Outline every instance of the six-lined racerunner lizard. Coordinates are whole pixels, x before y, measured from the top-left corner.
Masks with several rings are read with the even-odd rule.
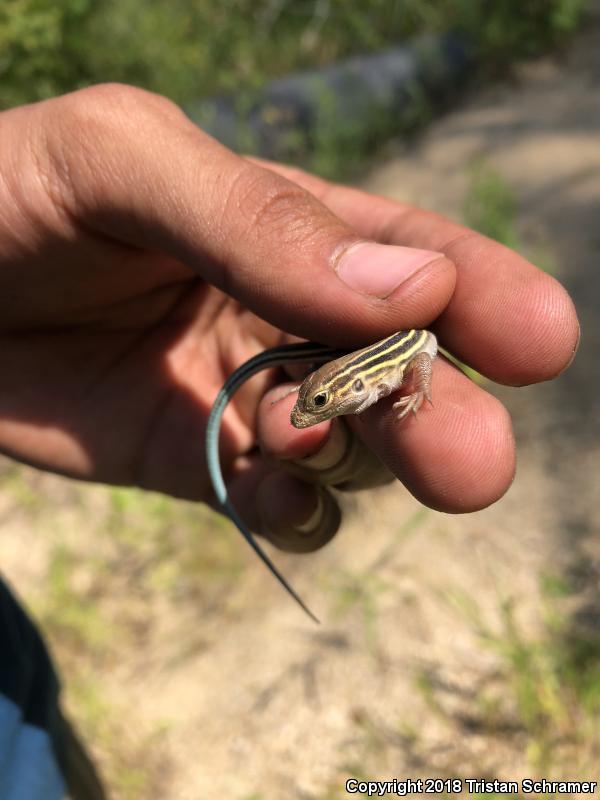
[[[393,404],[393,410],[400,410],[396,419],[401,420],[410,412],[416,413],[426,398],[431,403],[430,379],[432,362],[437,352],[436,337],[430,331],[413,329],[399,332],[360,350],[349,353],[320,344],[308,343],[285,345],[267,350],[255,356],[241,366],[229,377],[217,396],[208,419],[206,434],[206,455],[208,471],[216,497],[224,511],[237,527],[254,551],[280,583],[313,620],[318,621],[260,546],[231,503],[224,480],[219,459],[219,442],[220,426],[224,411],[232,396],[244,382],[260,371],[296,362],[322,366],[307,377],[301,384],[290,391],[299,391],[296,403],[291,413],[291,423],[298,428],[304,428],[343,414],[359,414],[384,397],[401,388],[407,375],[411,374],[413,391]]]

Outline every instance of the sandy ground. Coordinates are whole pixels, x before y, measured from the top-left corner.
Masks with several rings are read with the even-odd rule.
[[[540,580],[543,575],[567,574],[578,583],[580,619],[598,621],[598,490],[600,473],[599,342],[600,162],[600,26],[592,25],[579,36],[564,59],[547,59],[523,67],[512,84],[478,93],[431,128],[418,144],[374,170],[363,184],[372,191],[421,204],[460,219],[472,163],[480,157],[500,173],[518,197],[518,231],[530,254],[542,245],[579,308],[583,333],[580,353],[569,371],[552,383],[518,390],[490,387],[509,407],[518,439],[519,465],[516,481],[505,498],[487,511],[459,518],[425,511],[399,486],[351,499],[341,535],[323,551],[306,558],[276,555],[281,568],[325,621],[319,629],[307,622],[245,552],[243,578],[233,580],[225,616],[187,602],[127,609],[147,622],[143,644],[125,651],[100,676],[105,695],[127,722],[129,739],[159,730],[151,744],[155,781],[138,796],[179,800],[276,800],[323,800],[346,796],[340,787],[351,776],[382,778],[458,774],[516,779],[532,772],[525,734],[508,719],[505,731],[481,723],[481,704],[493,696],[500,669],[497,653],[482,642],[481,626],[500,632],[502,603],[511,600],[522,629],[534,635],[541,618]],[[59,522],[47,517],[25,528],[19,515],[5,514],[3,569],[24,597],[33,596],[46,566],[45,530],[53,526],[63,531],[81,527],[82,508],[59,511],[53,503]],[[50,477],[36,487],[69,500],[67,483]],[[557,760],[551,770],[577,779],[590,765],[571,765]],[[100,489],[88,489],[84,508],[93,508]],[[111,746],[90,744],[102,764]],[[4,492],[3,509],[13,502]]]

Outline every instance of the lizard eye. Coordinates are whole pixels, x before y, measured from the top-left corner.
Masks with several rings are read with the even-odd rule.
[[[316,394],[313,399],[313,403],[315,407],[320,408],[324,406],[327,402],[328,398],[328,394],[325,392],[321,392]]]
[[[364,384],[362,380],[360,379],[356,379],[352,385],[352,387],[353,391],[358,392],[362,391],[364,388]]]

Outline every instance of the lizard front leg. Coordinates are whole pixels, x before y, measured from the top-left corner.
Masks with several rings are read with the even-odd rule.
[[[410,394],[403,397],[392,405],[394,411],[401,409],[400,413],[396,416],[396,420],[400,421],[412,411],[415,416],[425,400],[432,404],[431,388],[432,360],[429,354],[425,352],[421,352],[414,357],[408,365],[405,371],[405,377],[410,373],[413,384],[414,391]]]

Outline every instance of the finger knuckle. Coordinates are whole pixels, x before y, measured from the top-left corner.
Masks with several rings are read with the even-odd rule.
[[[247,168],[239,173],[232,183],[226,201],[226,212],[234,211],[242,221],[247,235],[258,236],[286,231],[286,236],[293,235],[302,225],[303,211],[307,203],[306,193],[299,187],[266,171]]]
[[[45,133],[45,154],[47,161],[46,183],[55,203],[73,207],[86,204],[86,198],[96,179],[119,180],[117,165],[122,161],[121,154],[129,150],[133,152],[139,147],[143,132],[155,129],[178,116],[185,118],[179,108],[168,99],[138,88],[116,83],[106,83],[77,91],[44,104],[42,126]]]
[[[150,130],[165,118],[183,114],[171,101],[158,95],[134,87],[118,84],[103,84],[85,89],[60,98],[52,108],[54,127],[62,140],[74,141],[88,151],[98,151],[98,144],[117,139],[124,143],[129,140],[139,140],[141,131]]]

